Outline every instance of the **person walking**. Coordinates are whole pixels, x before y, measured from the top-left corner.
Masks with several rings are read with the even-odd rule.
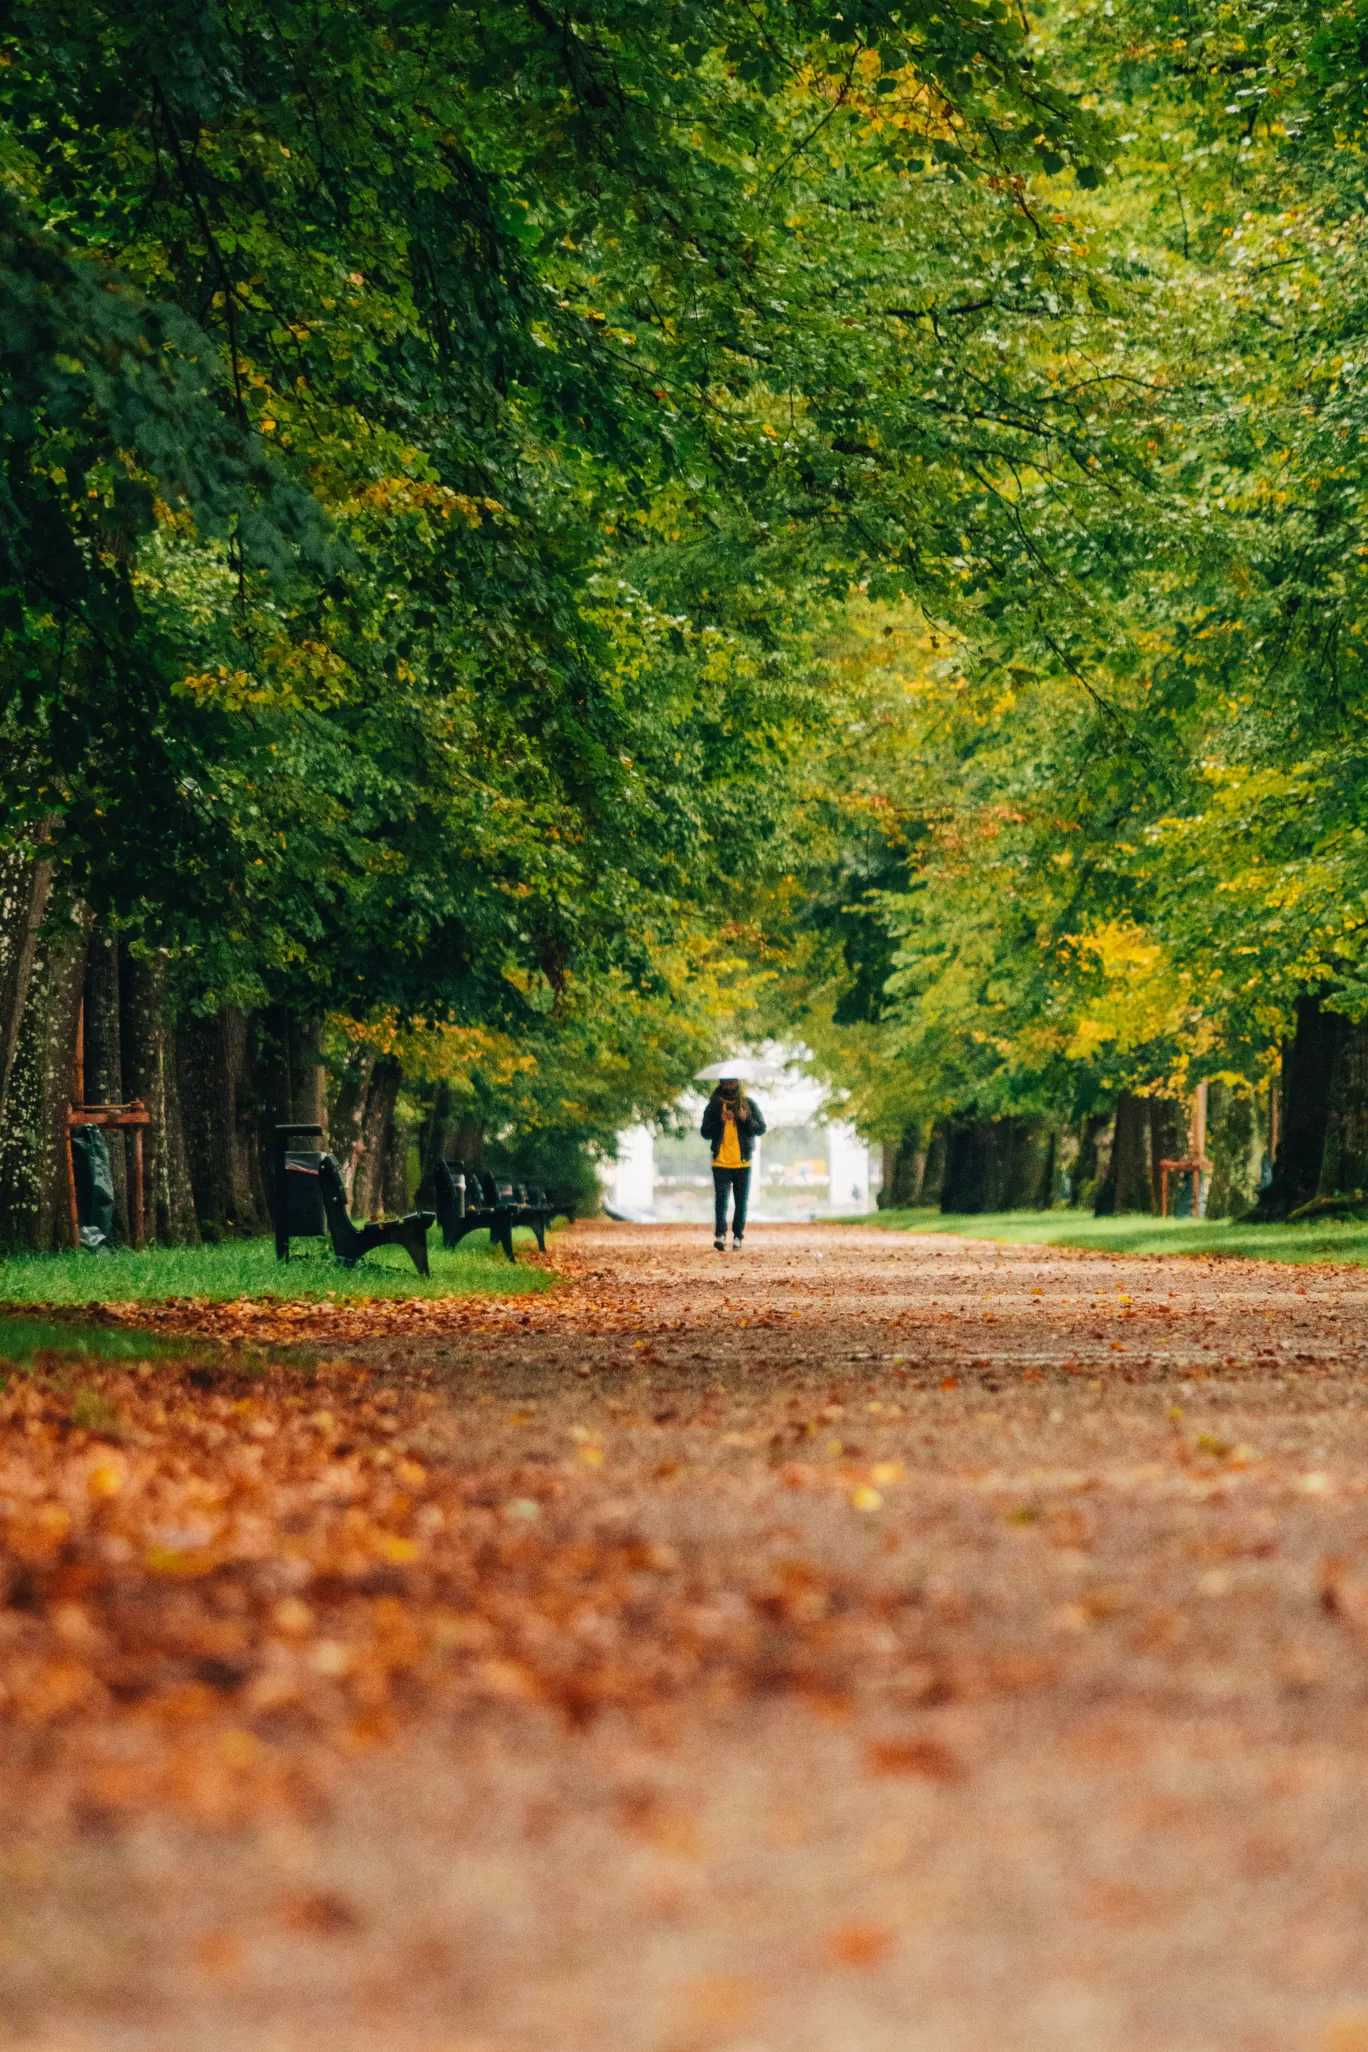
[[[732,1201],[733,1251],[742,1247],[746,1219],[753,1143],[767,1128],[760,1107],[748,1096],[739,1078],[721,1078],[703,1113],[701,1135],[711,1143],[715,1201],[715,1250],[725,1252],[729,1193]]]

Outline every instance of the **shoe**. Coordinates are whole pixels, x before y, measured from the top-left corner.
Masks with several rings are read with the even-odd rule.
[[[726,1252],[726,1247],[725,1237],[715,1237],[713,1244],[715,1250],[719,1252]]]
[[[733,1235],[732,1251],[738,1251],[742,1248],[743,1240],[743,1235]]]

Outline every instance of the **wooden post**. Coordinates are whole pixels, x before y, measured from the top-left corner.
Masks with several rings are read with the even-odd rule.
[[[143,1126],[139,1124],[132,1127],[132,1161],[129,1196],[129,1233],[131,1246],[136,1250],[142,1246],[144,1219],[144,1179]]]
[[[73,1250],[79,1252],[81,1248],[78,1206],[74,1170],[74,1157],[72,1143],[72,1107],[64,1124],[64,1137],[68,1182],[69,1210]]]

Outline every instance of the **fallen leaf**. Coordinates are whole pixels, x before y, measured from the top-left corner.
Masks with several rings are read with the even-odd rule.
[[[868,1970],[875,1968],[885,1960],[894,1945],[894,1934],[884,1927],[872,1923],[851,1922],[842,1925],[829,1935],[825,1943],[825,1950],[829,1960],[839,1966]]]
[[[963,1767],[953,1753],[939,1741],[930,1737],[912,1737],[872,1741],[866,1749],[865,1760],[867,1772],[877,1777],[917,1777],[943,1783],[955,1782],[964,1779]]]

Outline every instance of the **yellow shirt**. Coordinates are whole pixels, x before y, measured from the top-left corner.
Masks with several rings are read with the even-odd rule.
[[[738,1168],[745,1165],[740,1150],[738,1127],[734,1119],[729,1121],[724,1121],[720,1145],[713,1158],[713,1165],[728,1168]]]

